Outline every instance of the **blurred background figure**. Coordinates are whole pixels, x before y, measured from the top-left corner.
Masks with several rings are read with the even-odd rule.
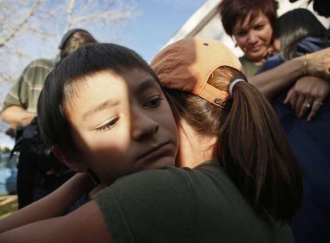
[[[328,81],[315,77],[308,76],[307,72],[306,75],[271,99],[271,102],[285,130],[303,173],[304,198],[301,210],[293,219],[291,225],[294,236],[297,243],[307,243],[318,242],[322,243],[329,242],[330,236],[330,190],[330,180],[329,176],[330,172],[330,151],[328,147],[330,143],[330,120],[329,97],[330,85]],[[280,50],[279,54],[268,59],[264,66],[260,71],[268,70],[277,66],[297,56],[305,56],[307,64],[308,62],[308,54],[330,46],[330,33],[317,19],[309,10],[303,9],[295,9],[284,14],[277,20],[276,31],[280,39]],[[315,94],[312,96],[308,95],[311,93]]]
[[[305,75],[304,69],[307,69],[309,76],[315,76],[329,79],[330,75],[328,71],[330,63],[330,56],[329,51],[325,50],[309,55],[308,67],[303,57],[299,57],[293,58],[286,62],[271,70],[255,75],[257,71],[264,63],[268,57],[277,53],[279,48],[279,40],[277,34],[274,30],[276,22],[276,16],[277,2],[274,0],[253,0],[249,1],[239,0],[223,0],[218,7],[218,11],[220,15],[223,26],[227,34],[231,36],[237,43],[245,54],[240,59],[250,83],[257,88],[268,97],[272,97],[294,83],[296,79]]]
[[[329,17],[330,17],[330,1],[328,0],[309,0],[309,3],[313,2],[313,7],[314,11],[318,13],[320,16]],[[293,3],[299,0],[288,0],[292,3]]]
[[[223,0],[219,6],[219,10],[223,26],[227,34],[233,38],[237,45],[245,54],[239,58],[245,71],[246,76],[249,77],[255,74],[258,69],[264,62],[268,56],[274,52],[273,47],[273,31],[277,17],[277,13],[278,3],[273,0],[251,0],[247,1],[241,0]]]
[[[1,117],[3,121],[9,124],[11,128],[16,130],[16,144],[12,152],[19,152],[19,156],[17,182],[17,189],[19,208],[23,207],[51,192],[73,175],[73,173],[53,156],[49,148],[39,141],[36,117],[36,108],[38,99],[46,78],[56,61],[53,59],[39,59],[30,63],[25,69],[19,78],[5,98]],[[88,31],[81,29],[72,29],[64,35],[59,46],[59,58],[62,59],[79,48],[87,44],[97,42],[93,36]]]

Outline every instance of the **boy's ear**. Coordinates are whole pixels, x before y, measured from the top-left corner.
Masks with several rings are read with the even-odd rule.
[[[79,160],[75,158],[71,155],[61,148],[57,146],[54,146],[52,150],[52,151],[57,158],[59,160],[65,164],[72,170],[78,173],[85,172],[87,172],[88,168],[87,166],[80,162],[79,161]]]

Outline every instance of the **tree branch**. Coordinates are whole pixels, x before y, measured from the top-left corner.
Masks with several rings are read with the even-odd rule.
[[[73,11],[75,4],[76,1],[75,0],[71,0],[67,9],[67,25],[64,31],[65,34],[71,27],[72,25],[72,17]]]
[[[38,7],[43,1],[44,0],[36,0],[31,9],[27,15],[20,24],[19,24],[11,31],[7,37],[0,41],[0,48],[2,47],[17,34],[17,33],[28,21],[33,14],[34,14]]]

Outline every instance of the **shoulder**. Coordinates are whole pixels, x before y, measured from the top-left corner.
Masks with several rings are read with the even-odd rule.
[[[282,64],[283,63],[283,59],[281,58],[280,54],[277,54],[273,56],[268,58],[264,64],[258,68],[257,74],[271,69],[276,67]]]
[[[239,60],[241,63],[245,72],[245,74],[248,78],[249,77],[253,76],[256,72],[258,68],[258,66],[253,62],[247,59],[245,55],[239,58]]]
[[[26,68],[26,70],[28,69],[37,68],[41,69],[45,69],[49,70],[52,69],[55,63],[55,60],[51,59],[45,59],[39,58],[41,59],[37,59],[31,62],[30,62]]]
[[[147,195],[153,195],[153,197],[166,195],[168,193],[173,194],[177,193],[181,194],[181,190],[185,190],[187,186],[187,176],[185,170],[170,166],[169,166],[162,169],[158,169],[143,171],[136,173],[120,178],[114,183],[110,186],[99,193],[95,198],[102,197],[102,194],[116,194],[116,198],[125,197],[144,197]]]
[[[193,203],[192,194],[188,185],[189,183],[184,169],[178,169],[174,167],[167,167],[163,169],[151,170],[140,172],[126,176],[118,180],[112,185],[98,193],[94,198],[97,203],[114,238],[114,241],[123,242],[132,242],[132,238],[143,243],[145,239],[167,237],[168,242],[174,242],[172,238],[185,239],[190,233],[188,225],[192,222],[193,212]],[[152,240],[149,242],[158,242]]]
[[[247,64],[253,63],[254,65],[253,61],[252,63],[249,59],[247,59],[245,55],[244,55],[238,58],[241,63],[244,64],[242,63]]]

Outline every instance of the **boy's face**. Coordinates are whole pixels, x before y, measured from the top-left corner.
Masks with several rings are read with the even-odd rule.
[[[72,102],[65,106],[72,129],[72,135],[78,151],[76,162],[84,164],[94,172],[102,182],[109,183],[121,176],[146,169],[160,168],[166,165],[174,165],[177,148],[177,128],[170,108],[159,85],[149,73],[135,69],[125,71],[120,77],[105,71],[89,77],[80,85],[76,85],[77,91]]]

